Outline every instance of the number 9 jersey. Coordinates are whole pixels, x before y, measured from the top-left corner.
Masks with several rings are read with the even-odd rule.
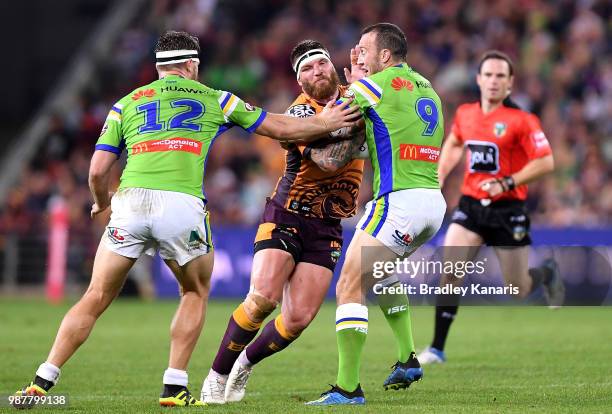
[[[203,184],[205,163],[214,139],[236,124],[251,133],[265,120],[266,112],[250,105],[231,93],[212,89],[196,81],[170,75],[137,89],[117,102],[110,110],[95,149],[107,151],[120,155],[123,149],[127,149],[127,164],[122,174],[119,189],[135,187],[180,192],[203,198]]]
[[[444,133],[443,117],[441,101],[429,82],[406,64],[402,63],[352,83],[347,96],[354,96],[364,116],[366,127],[366,137],[373,169],[373,198],[377,199],[391,192],[415,188],[440,189],[437,174],[437,165]]]

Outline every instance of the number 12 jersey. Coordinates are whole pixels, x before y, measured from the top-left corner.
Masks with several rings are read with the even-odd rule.
[[[110,110],[95,148],[120,155],[123,149],[127,149],[127,164],[121,176],[120,189],[135,187],[180,192],[204,198],[203,190],[204,170],[208,154],[215,139],[236,124],[251,133],[265,120],[266,112],[250,105],[231,93],[212,89],[196,81],[170,75],[137,89],[117,102]]]

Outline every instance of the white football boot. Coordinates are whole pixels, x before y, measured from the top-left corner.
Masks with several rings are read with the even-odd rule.
[[[219,374],[212,369],[210,369],[208,376],[204,380],[201,392],[201,400],[207,404],[225,404],[225,399],[224,397],[225,393],[227,380],[227,376]]]
[[[236,402],[240,401],[244,398],[246,389],[246,384],[253,370],[252,366],[245,365],[240,362],[245,351],[244,350],[234,364],[230,373],[227,379],[227,383],[225,389],[225,402]]]

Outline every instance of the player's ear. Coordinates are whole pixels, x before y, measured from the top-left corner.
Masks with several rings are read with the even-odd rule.
[[[382,49],[380,52],[379,56],[381,61],[381,63],[385,64],[388,63],[391,58],[391,53],[389,49]]]

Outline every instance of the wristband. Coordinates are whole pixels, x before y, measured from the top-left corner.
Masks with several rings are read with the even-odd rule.
[[[501,185],[504,192],[513,190],[516,186],[515,182],[512,176],[505,176],[500,179],[499,177],[496,181]]]

